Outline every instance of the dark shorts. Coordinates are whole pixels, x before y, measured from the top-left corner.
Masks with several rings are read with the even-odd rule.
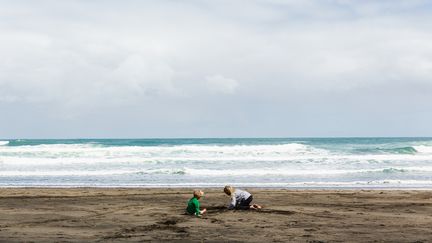
[[[250,207],[250,205],[253,199],[253,196],[252,195],[250,196],[245,200],[243,200],[240,202],[239,203],[236,208],[239,209],[249,209]]]

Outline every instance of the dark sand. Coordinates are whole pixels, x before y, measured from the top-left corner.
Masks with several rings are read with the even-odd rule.
[[[205,197],[201,200],[202,206],[208,208],[208,214],[201,218],[183,215],[187,200],[191,197],[191,189],[107,189],[81,188],[79,189],[0,189],[0,241],[5,242],[33,241],[37,242],[66,241],[80,242],[87,241],[115,242],[122,241],[217,241],[284,242],[288,241],[307,242],[432,242],[432,191],[360,190],[327,191],[323,190],[265,190],[251,189],[256,203],[262,204],[265,208],[260,211],[229,211],[224,208],[229,199],[219,190],[207,189]]]

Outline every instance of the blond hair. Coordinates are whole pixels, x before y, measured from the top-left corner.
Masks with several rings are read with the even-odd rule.
[[[199,198],[203,196],[204,194],[205,193],[201,190],[194,190],[193,193],[194,197]]]
[[[234,188],[232,186],[226,185],[224,188],[224,192],[228,195],[232,196],[234,192]]]

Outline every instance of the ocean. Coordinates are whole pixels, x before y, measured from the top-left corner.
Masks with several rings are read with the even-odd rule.
[[[233,138],[207,139],[198,139],[19,139],[4,139],[0,141],[0,187],[171,187],[220,187],[226,184],[245,187],[314,188],[432,188],[432,138]]]

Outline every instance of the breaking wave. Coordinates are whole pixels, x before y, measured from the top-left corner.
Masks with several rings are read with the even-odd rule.
[[[432,182],[432,139],[415,140],[393,139],[378,139],[369,140],[343,139],[308,140],[278,141],[259,139],[244,140],[240,139],[228,139],[224,142],[212,140],[177,140],[173,141],[133,140],[122,141],[114,140],[101,141],[96,140],[20,140],[0,141],[0,185],[117,185],[121,186],[140,185],[199,185],[203,184],[220,185],[225,183],[247,185],[287,185],[294,186],[359,185],[397,185],[415,181]]]
[[[415,150],[416,151],[420,153],[428,154],[432,154],[432,146],[420,145],[416,146],[413,146],[413,147]]]
[[[0,141],[0,146],[4,146],[9,144],[9,141]]]
[[[271,169],[240,169],[236,170],[206,169],[181,168],[175,169],[130,169],[108,170],[94,170],[88,171],[84,170],[80,170],[30,171],[26,170],[4,171],[0,171],[0,177],[12,177],[39,176],[44,177],[67,176],[96,176],[119,175],[177,175],[181,176],[186,175],[192,176],[211,177],[242,176],[327,176],[332,175],[369,174],[386,174],[399,173],[422,172],[432,173],[432,167],[418,167],[396,168],[387,168],[371,169],[355,170],[332,169],[322,170],[318,169],[310,170],[299,170],[286,168],[277,170]]]

